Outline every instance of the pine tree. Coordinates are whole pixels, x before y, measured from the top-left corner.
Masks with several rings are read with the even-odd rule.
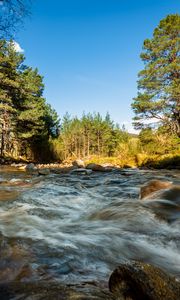
[[[0,133],[1,139],[0,137],[1,142],[0,151],[2,157],[5,152],[11,151],[13,147],[14,133],[14,121],[17,113],[14,101],[17,97],[19,89],[20,84],[20,80],[18,75],[18,71],[21,67],[21,64],[23,60],[23,56],[15,51],[14,46],[12,41],[8,43],[2,39],[0,42]]]
[[[141,58],[145,64],[145,68],[139,74],[138,88],[139,90],[138,96],[134,100],[132,107],[136,115],[134,119],[136,127],[143,127],[144,120],[157,120],[161,124],[168,127],[173,132],[180,136],[180,15],[177,14],[173,15],[168,15],[165,19],[161,20],[159,26],[154,31],[153,38],[144,40],[144,50],[141,56]]]
[[[31,67],[26,67],[24,71],[20,75],[21,79],[20,94],[19,101],[16,103],[18,112],[17,121],[17,133],[19,140],[21,143],[21,149],[26,150],[30,148],[31,149],[30,154],[35,157],[39,157],[38,152],[41,152],[41,147],[48,147],[48,142],[49,138],[57,136],[58,132],[59,124],[59,120],[57,114],[53,108],[48,104],[46,102],[45,98],[43,98],[43,89],[44,91],[43,77],[39,74],[37,69],[33,70]]]
[[[13,41],[8,42],[0,39],[0,155],[2,156],[6,155],[17,156],[23,153],[26,158],[28,150],[29,152],[29,158],[41,157],[43,147],[48,148],[48,144],[49,138],[57,136],[59,128],[59,120],[56,112],[46,101],[43,96],[44,85],[42,76],[38,72],[38,70],[23,65],[24,60],[24,56],[16,52]],[[46,151],[47,155],[51,154]]]
[[[44,86],[42,81],[42,77],[38,73],[37,69],[33,70],[32,68],[26,68],[24,72],[21,75],[21,93],[19,101],[17,104],[18,112],[19,112],[18,117],[18,135],[20,138],[32,141],[34,137],[41,136],[43,133],[45,125],[44,117],[45,109],[45,100],[42,96]]]

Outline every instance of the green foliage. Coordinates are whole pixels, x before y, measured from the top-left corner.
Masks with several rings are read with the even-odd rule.
[[[57,114],[46,101],[43,97],[43,93],[44,87],[42,75],[39,75],[38,70],[23,65],[24,60],[24,56],[15,51],[15,48],[13,42],[7,42],[3,40],[0,40],[0,146],[1,156],[9,154],[15,156],[19,155],[33,159],[37,157],[41,160],[39,153],[43,154],[48,151],[41,151],[44,146],[48,147],[48,141],[50,137],[57,137],[59,126],[59,120]]]
[[[176,153],[180,152],[180,139],[175,135],[170,135],[164,127],[161,127],[154,131],[150,128],[144,129],[140,132],[139,137],[141,145],[141,150],[145,153],[154,155],[155,154],[159,155],[164,154],[169,154]]]
[[[84,115],[80,118],[72,117],[67,113],[62,120],[60,134],[58,138],[51,141],[51,145],[57,160],[65,160],[67,161],[76,159],[77,157],[85,159],[86,163],[92,162],[97,163],[109,163],[123,167],[127,166],[132,167],[139,166],[137,167],[145,166],[160,167],[165,165],[168,160],[167,167],[171,160],[174,165],[173,157],[177,157],[180,152],[180,141],[175,134],[171,136],[168,132],[166,127],[161,127],[155,130],[148,128],[144,129],[140,132],[139,136],[130,134],[113,123],[109,115],[104,118],[98,113]]]
[[[138,95],[134,100],[132,107],[135,113],[135,126],[142,129],[145,125],[144,120],[154,120],[158,121],[160,125],[162,124],[170,129],[170,131],[180,136],[180,15],[176,14],[174,15],[168,15],[165,19],[161,20],[159,26],[154,31],[152,39],[146,39],[144,42],[143,53],[141,54],[141,58],[145,64],[145,68],[139,74],[138,87],[139,91]],[[152,123],[152,127],[158,124],[153,123]]]
[[[69,157],[88,157],[92,155],[105,156],[111,156],[115,155],[118,144],[128,138],[128,134],[116,126],[108,114],[103,118],[99,113],[89,114],[85,114],[79,119],[76,117],[73,118],[68,114],[65,115],[62,120],[61,129],[59,138],[59,142],[56,143],[56,148],[61,149],[60,151],[63,159],[67,159]],[[62,146],[57,146],[59,144]]]
[[[158,156],[151,156],[147,157],[142,161],[141,162],[140,166],[143,167],[153,168],[158,169],[180,169],[180,155],[172,155],[168,154],[170,155],[165,155],[157,157]]]

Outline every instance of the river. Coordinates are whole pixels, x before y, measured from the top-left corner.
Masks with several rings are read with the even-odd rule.
[[[14,169],[1,167],[0,172],[0,283],[4,283],[16,281],[27,283],[41,281],[73,285],[88,283],[106,287],[110,274],[119,263],[131,260],[138,260],[150,263],[161,268],[171,274],[180,277],[180,212],[179,205],[167,200],[145,201],[139,199],[140,186],[151,179],[168,180],[180,185],[180,172],[167,170],[145,170],[133,169],[115,170],[107,173],[95,172],[89,175],[73,174],[53,174],[36,177]]]

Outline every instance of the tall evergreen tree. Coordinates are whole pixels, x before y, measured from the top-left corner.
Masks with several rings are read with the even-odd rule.
[[[43,145],[45,145],[47,149],[49,138],[57,136],[59,128],[59,122],[57,114],[43,97],[44,84],[42,76],[39,74],[37,69],[33,69],[22,64],[24,61],[24,56],[16,51],[13,42],[7,42],[3,40],[0,40],[0,156],[9,155],[13,155],[15,150],[16,157],[19,154],[27,155],[27,148],[29,152],[29,158],[38,157],[37,154],[41,152]]]
[[[43,120],[45,109],[45,100],[42,96],[44,86],[42,81],[42,77],[38,73],[37,69],[33,70],[32,68],[26,68],[24,72],[21,75],[21,92],[19,102],[17,103],[17,107],[19,112],[18,117],[18,134],[20,138],[32,140],[36,136],[42,135],[44,129],[45,123],[44,118]]]
[[[132,106],[136,116],[134,117],[136,127],[143,127],[144,122],[143,121],[148,119],[152,120],[156,119],[159,123],[165,125],[173,132],[180,136],[180,17],[179,13],[174,15],[168,15],[165,19],[161,20],[159,25],[154,31],[152,39],[146,39],[144,42],[144,50],[141,56],[141,58],[145,64],[145,68],[139,74],[138,87],[139,91],[138,96],[134,100]]]
[[[1,135],[0,142],[1,146],[0,147],[1,157],[6,151],[10,151],[11,148],[13,148],[12,141],[12,136],[14,133],[14,121],[17,113],[14,101],[15,101],[19,92],[20,80],[18,73],[21,67],[21,64],[23,60],[23,56],[15,51],[14,46],[12,41],[8,43],[1,39],[0,44],[0,137]]]

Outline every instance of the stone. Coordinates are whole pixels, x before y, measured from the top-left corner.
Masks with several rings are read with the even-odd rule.
[[[109,281],[109,289],[113,294],[115,299],[141,300],[175,300],[179,299],[180,293],[180,282],[174,277],[167,274],[159,268],[146,263],[134,261],[134,262],[125,263],[116,268],[114,272],[111,275]]]
[[[74,166],[80,168],[85,168],[85,164],[83,160],[79,159],[78,159],[72,162],[73,167]]]
[[[25,171],[32,171],[37,170],[37,169],[33,163],[29,163],[31,164],[26,165],[25,169],[27,170]]]
[[[150,181],[143,186],[141,187],[140,194],[140,198],[143,199],[150,196],[154,193],[160,190],[163,190],[168,188],[172,186],[172,182],[168,181],[152,180]]]
[[[89,175],[93,172],[92,171],[91,169],[79,168],[78,169],[74,169],[69,172],[72,174],[74,173],[79,174],[77,173],[85,175]]]
[[[149,182],[145,185],[145,186],[141,188],[141,194],[140,196],[142,201],[146,202],[146,204],[153,212],[157,217],[169,223],[171,223],[177,220],[178,220],[179,216],[180,206],[180,185],[173,185],[171,182],[167,181],[154,180]]]
[[[49,175],[50,174],[50,170],[48,169],[39,169],[38,172],[39,175]]]
[[[8,190],[1,190],[0,193],[0,201],[3,201],[16,200],[17,198],[20,194],[18,191]]]
[[[104,172],[109,170],[105,168],[107,167],[104,167],[101,165],[93,163],[91,163],[87,165],[86,168],[87,169],[91,169],[93,171],[99,171]]]

